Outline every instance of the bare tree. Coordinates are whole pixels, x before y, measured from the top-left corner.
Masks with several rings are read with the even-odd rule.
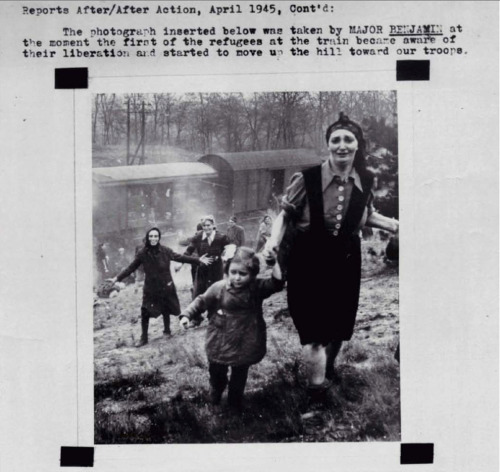
[[[98,122],[99,104],[99,95],[95,94],[94,98],[92,116],[92,140],[93,144],[97,144],[97,126]]]
[[[259,133],[261,126],[261,122],[260,120],[261,114],[259,110],[260,94],[254,93],[252,96],[251,100],[245,100],[243,103],[244,116],[249,127],[250,140],[251,144],[250,143],[251,150],[260,150],[260,142]]]

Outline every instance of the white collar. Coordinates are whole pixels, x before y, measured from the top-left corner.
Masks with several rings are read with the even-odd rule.
[[[328,186],[337,174],[333,171],[328,160],[322,164],[322,190],[324,191]],[[348,178],[352,178],[356,187],[362,192],[363,190],[360,177],[357,171],[353,167],[350,172]]]
[[[204,240],[208,239],[209,243],[212,243],[215,237],[215,231],[213,231],[210,236],[207,236],[207,235],[204,231],[202,235],[202,240]]]

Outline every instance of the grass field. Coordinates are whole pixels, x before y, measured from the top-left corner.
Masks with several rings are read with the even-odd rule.
[[[164,337],[161,317],[150,322],[150,344],[138,349],[133,346],[140,336],[139,318],[142,290],[140,284],[128,286],[115,298],[101,301],[94,311],[95,399],[95,444],[288,442],[345,441],[400,441],[400,406],[399,365],[393,358],[399,335],[397,269],[386,266],[380,256],[386,243],[374,238],[363,244],[364,275],[355,334],[350,342],[345,343],[337,361],[338,378],[332,387],[327,401],[319,407],[310,405],[304,388],[305,378],[298,337],[287,311],[285,290],[265,301],[264,310],[268,331],[268,353],[262,362],[250,368],[244,412],[241,416],[230,411],[223,400],[221,406],[211,406],[208,401],[208,371],[204,348],[205,323],[199,328],[183,331],[172,318],[172,337]],[[189,267],[184,267],[175,279],[182,307],[190,302]]]

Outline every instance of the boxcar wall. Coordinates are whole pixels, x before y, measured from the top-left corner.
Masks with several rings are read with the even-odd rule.
[[[235,213],[239,213],[266,209],[270,207],[272,203],[271,186],[272,177],[270,170],[260,169],[254,169],[235,172],[234,179],[234,203]]]
[[[214,180],[215,208],[213,212],[219,222],[226,219],[231,215],[236,213],[234,200],[233,196],[235,192],[234,171],[228,162],[216,155],[206,155],[199,158],[198,161],[207,164],[216,171],[217,175],[216,183]]]
[[[285,150],[257,151],[230,153],[211,154],[200,157],[199,161],[207,164],[214,168],[219,175],[217,193],[217,204],[219,213],[226,215],[230,213],[241,214],[272,208],[276,199],[284,193],[290,179],[293,174],[311,166],[318,164],[322,161],[314,151],[306,149],[287,149]]]
[[[216,175],[202,178],[176,178],[166,182],[158,183],[150,183],[146,182],[130,184],[122,183],[104,185],[96,182],[93,185],[93,235],[99,241],[110,241],[122,245],[139,244],[148,228],[155,226],[160,228],[166,241],[176,243],[179,238],[179,233],[188,234],[193,232],[201,216],[211,213],[215,213],[217,207],[216,198]]]

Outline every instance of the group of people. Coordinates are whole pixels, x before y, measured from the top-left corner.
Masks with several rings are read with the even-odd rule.
[[[146,235],[144,248],[138,252],[133,262],[113,278],[112,282],[121,281],[142,265],[145,275],[141,312],[142,328],[141,345],[147,343],[148,318],[163,315],[166,335],[170,333],[169,315],[179,316],[183,328],[200,325],[204,311],[208,312],[206,349],[209,366],[211,402],[218,405],[228,384],[228,403],[241,409],[249,367],[262,359],[266,351],[266,337],[262,306],[263,300],[284,287],[282,266],[286,267],[287,296],[289,311],[299,336],[307,373],[308,391],[312,400],[323,399],[335,374],[334,364],[343,342],[352,338],[359,297],[361,272],[360,229],[366,225],[398,234],[398,221],[378,214],[373,205],[373,177],[365,166],[365,144],[361,127],[342,113],[338,120],[328,127],[325,138],[330,157],[324,163],[294,175],[282,201],[281,211],[274,222],[267,216],[260,225],[257,250],[261,251],[267,263],[273,266],[272,274],[263,278],[258,277],[260,262],[255,251],[244,246],[244,233],[233,219],[225,235],[215,231],[215,219],[208,215],[201,220],[201,228],[191,240],[184,254],[179,254],[160,244],[161,233],[158,228],[151,228]],[[191,264],[195,267],[193,299],[190,305],[181,311],[170,269],[171,260]]]

